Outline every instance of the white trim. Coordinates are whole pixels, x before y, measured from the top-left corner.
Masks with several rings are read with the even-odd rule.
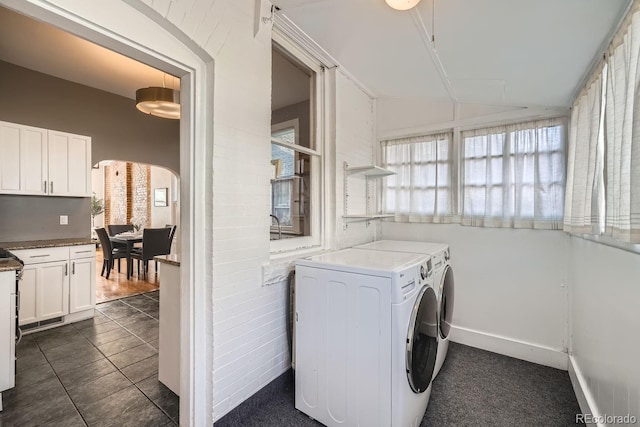
[[[592,394],[589,389],[588,384],[580,369],[574,356],[570,354],[569,359],[569,363],[568,370],[570,378],[578,403],[583,414],[590,414],[594,416],[594,418],[598,419],[600,414]],[[586,423],[587,426],[593,427],[597,426],[600,427],[604,427],[604,424],[597,423]]]
[[[402,138],[449,131],[454,128],[458,128],[462,131],[475,129],[481,127],[489,127],[495,125],[503,125],[540,119],[552,118],[569,115],[569,108],[546,107],[515,107],[517,110],[510,111],[468,118],[452,120],[428,125],[409,128],[394,129],[381,132],[378,136],[378,140],[384,140]]]
[[[545,346],[511,338],[479,331],[461,327],[453,326],[451,330],[450,339],[451,341],[482,349],[500,354],[566,371],[568,367],[568,354],[562,349]]]
[[[310,156],[315,156],[319,157],[321,154],[315,150],[311,149],[295,144],[286,141],[275,137],[271,137],[271,143],[290,149],[294,151],[309,155]]]
[[[272,35],[272,40],[276,43],[287,53],[310,69],[313,73],[311,77],[312,92],[310,102],[310,135],[314,150],[299,146],[288,148],[310,155],[311,166],[310,225],[310,235],[279,240],[270,240],[270,247],[271,258],[283,253],[290,253],[307,249],[321,247],[325,241],[325,222],[327,206],[324,196],[325,192],[326,172],[324,155],[327,145],[325,140],[326,136],[324,129],[326,117],[325,105],[328,94],[326,80],[328,75],[326,66],[316,57],[316,52],[307,50],[308,44],[313,42],[303,33],[291,35],[288,31],[294,31],[289,27],[283,28],[275,26]],[[278,124],[274,124],[271,129],[277,128]],[[283,147],[290,145],[282,142]],[[296,132],[296,139],[300,133]]]
[[[327,52],[287,17],[278,11],[274,11],[273,34],[284,36],[293,44],[300,47],[307,55],[312,57],[315,61],[328,68],[336,67],[339,63]]]
[[[293,128],[295,133],[295,145],[298,146],[299,144],[299,119],[297,118],[286,120],[286,121],[276,123],[271,125],[271,134],[273,135],[274,132],[279,132],[288,129]],[[291,143],[272,137],[272,140],[276,140],[277,143],[281,143],[277,141],[280,141],[289,146]]]
[[[211,238],[201,238],[210,234],[212,217],[211,212],[212,182],[209,178],[212,168],[213,131],[211,122],[213,103],[213,59],[202,51],[184,43],[185,37],[176,38],[176,28],[166,20],[137,0],[111,3],[108,9],[98,7],[83,0],[0,0],[0,4],[115,51],[181,77],[181,98],[183,116],[180,123],[181,182],[181,244],[182,248],[181,291],[181,345],[183,349],[181,361],[180,409],[180,425],[211,425],[213,421],[212,406],[213,397],[212,364],[212,300],[210,287],[212,271]],[[146,28],[143,33],[138,28]],[[202,194],[206,197],[195,197]]]
[[[328,53],[319,45],[286,16],[277,11],[274,14],[273,37],[276,42],[282,44],[285,38],[287,44],[295,46],[303,51],[304,55],[316,62],[320,63],[323,67],[331,69],[339,67],[342,74],[350,80],[371,98],[376,98],[375,94],[352,74],[338,63],[339,62]]]

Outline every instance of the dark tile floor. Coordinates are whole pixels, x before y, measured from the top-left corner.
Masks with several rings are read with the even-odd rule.
[[[9,426],[166,426],[177,425],[179,418],[179,398],[158,380],[159,291],[155,291],[98,305],[95,318],[24,336],[17,348],[17,364],[16,387],[3,393],[4,411],[0,412],[0,427]]]

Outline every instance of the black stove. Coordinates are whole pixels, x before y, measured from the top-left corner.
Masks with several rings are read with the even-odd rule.
[[[19,282],[22,278],[22,268],[16,270],[16,282],[15,286],[16,300],[16,326],[15,335],[16,343],[20,341],[22,334],[18,324],[19,320]],[[23,261],[9,251],[3,248],[0,248],[0,262],[9,260],[13,260],[19,263],[24,266]]]

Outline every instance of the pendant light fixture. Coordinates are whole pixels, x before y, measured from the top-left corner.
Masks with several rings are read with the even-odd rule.
[[[163,76],[163,87],[149,87],[136,90],[136,108],[144,113],[168,119],[180,119],[180,91],[164,87],[165,85],[165,76]]]
[[[420,1],[421,0],[385,0],[388,5],[389,6],[394,9],[404,11],[404,10],[408,10],[416,6]]]

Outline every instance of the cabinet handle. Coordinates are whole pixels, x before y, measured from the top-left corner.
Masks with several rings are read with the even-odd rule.
[[[39,255],[33,255],[29,257],[31,258],[38,258],[47,257],[51,255],[49,254],[43,254]]]
[[[72,265],[72,274],[75,275],[75,262],[73,262]]]
[[[92,250],[86,250],[82,251],[76,251],[75,254],[88,253],[92,252]]]
[[[44,193],[47,194],[47,182],[45,179],[44,184]]]
[[[53,194],[54,192],[54,187],[53,183],[54,184],[52,180],[50,183],[50,193]]]
[[[64,275],[67,276],[68,274],[68,263],[66,263],[65,266],[65,270]]]

